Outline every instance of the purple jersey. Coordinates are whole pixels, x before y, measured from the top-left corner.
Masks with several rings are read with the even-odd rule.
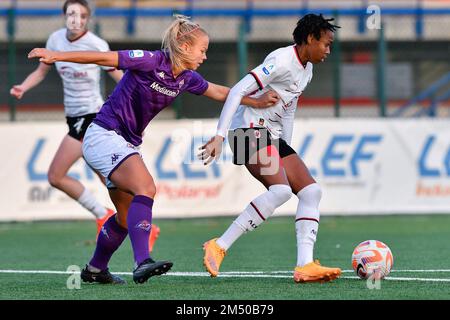
[[[108,130],[114,130],[135,146],[142,144],[142,135],[149,122],[163,109],[172,103],[178,95],[185,91],[201,96],[208,89],[208,82],[196,72],[191,70],[185,70],[175,78],[173,77],[170,58],[162,51],[125,50],[118,52],[119,56],[118,68],[127,70],[111,95],[104,104],[94,120],[95,123]]]

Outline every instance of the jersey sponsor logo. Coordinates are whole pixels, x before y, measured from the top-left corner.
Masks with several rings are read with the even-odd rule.
[[[156,91],[163,94],[171,97],[175,97],[179,94],[179,90],[174,91],[161,86],[156,82],[154,82],[150,85],[150,89],[151,88]]]
[[[274,65],[273,64],[269,64],[267,65],[262,68],[263,72],[267,75],[269,75],[272,70],[274,69]]]
[[[88,72],[86,71],[73,71],[68,67],[61,67],[58,72],[63,77],[69,78],[72,79],[87,78],[88,76]]]
[[[132,58],[140,58],[144,56],[144,54],[143,50],[130,50],[129,53],[129,57]]]
[[[299,81],[290,85],[289,88],[291,90],[285,89],[286,93],[287,92],[294,94],[298,94],[298,95],[302,94],[303,90],[302,89],[301,82]],[[304,90],[304,87],[303,88]]]

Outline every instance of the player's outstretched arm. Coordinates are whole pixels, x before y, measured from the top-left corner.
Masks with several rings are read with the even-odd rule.
[[[249,106],[256,108],[265,108],[270,107],[274,105],[278,102],[279,98],[278,94],[274,91],[268,91],[262,95],[257,98],[254,98],[246,96],[242,97],[241,104]],[[222,102],[226,101],[226,99],[230,91],[230,88],[209,82],[209,86],[204,95],[214,100]]]
[[[231,89],[227,95],[226,100],[220,116],[216,135],[205,144],[199,148],[200,152],[197,157],[205,163],[205,166],[220,156],[222,149],[222,144],[224,140],[232,118],[238,107],[246,96],[258,89],[258,85],[252,76],[246,76]],[[211,92],[211,83],[204,95],[209,96],[207,91]]]
[[[105,52],[93,51],[69,51],[67,52],[53,51],[42,48],[34,48],[28,55],[29,59],[35,58],[39,58],[39,61],[48,64],[52,64],[56,62],[61,61],[71,62],[85,64],[96,64],[104,66],[118,67],[118,52],[112,51]]]

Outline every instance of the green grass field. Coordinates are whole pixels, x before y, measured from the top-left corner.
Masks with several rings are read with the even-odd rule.
[[[293,218],[271,218],[256,231],[243,236],[229,251],[222,265],[222,276],[212,279],[204,271],[202,263],[202,242],[219,235],[225,230],[233,218],[188,219],[155,221],[161,228],[161,236],[156,244],[153,257],[157,259],[167,259],[174,262],[174,267],[167,275],[151,278],[146,284],[137,285],[132,282],[131,272],[133,267],[131,247],[128,238],[110,261],[111,272],[126,272],[123,276],[129,283],[124,286],[81,284],[80,290],[69,290],[66,284],[69,274],[62,274],[71,265],[83,266],[90,258],[94,248],[95,224],[89,221],[72,222],[0,223],[0,280],[1,286],[0,299],[71,299],[128,299],[213,300],[218,299],[231,300],[238,299],[265,300],[269,299],[298,300],[318,299],[322,300],[359,299],[450,299],[450,215],[423,216],[322,217],[315,253],[323,265],[340,267],[344,270],[343,277],[332,283],[318,284],[295,284],[292,279],[292,273],[296,260],[296,245]],[[388,279],[382,281],[380,289],[368,290],[365,281],[358,280],[351,271],[351,254],[354,247],[360,242],[369,239],[381,240],[390,246],[394,256],[394,268]],[[48,271],[61,271],[52,274]],[[19,273],[27,270],[31,273]]]

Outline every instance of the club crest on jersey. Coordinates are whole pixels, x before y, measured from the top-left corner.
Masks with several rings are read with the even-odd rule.
[[[185,83],[184,79],[182,79],[179,84],[179,90]]]
[[[144,54],[143,50],[130,50],[129,53],[129,57],[132,58],[140,58],[144,56]]]
[[[273,64],[269,64],[267,65],[262,68],[263,72],[267,75],[269,75],[272,70],[274,69],[274,65]]]
[[[259,119],[259,124],[260,126],[264,126],[265,120],[262,118]]]

